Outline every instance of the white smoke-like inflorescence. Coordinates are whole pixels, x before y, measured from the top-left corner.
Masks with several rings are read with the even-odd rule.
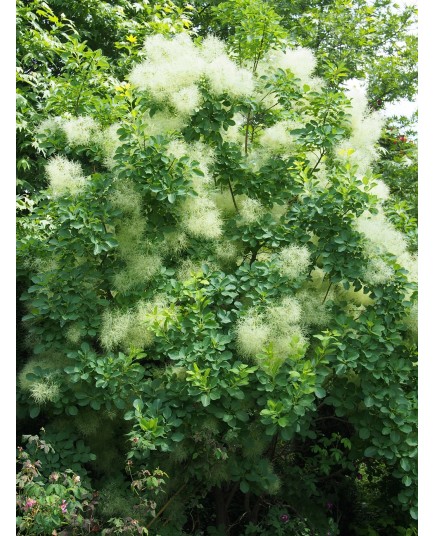
[[[77,162],[69,160],[66,157],[58,155],[51,158],[46,166],[46,172],[53,196],[56,197],[69,193],[74,194],[78,193],[84,186],[86,182],[81,165]]]
[[[384,124],[385,119],[380,112],[370,112],[368,106],[368,101],[365,90],[360,82],[356,80],[352,80],[347,83],[349,89],[346,92],[348,97],[351,101],[351,107],[349,110],[351,133],[350,138],[343,141],[336,147],[335,151],[336,157],[344,161],[348,161],[356,165],[360,174],[365,175],[369,170],[371,165],[378,157],[378,152],[376,144],[380,137],[382,128]]]

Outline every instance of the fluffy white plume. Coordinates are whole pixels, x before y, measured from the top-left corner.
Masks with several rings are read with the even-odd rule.
[[[46,172],[53,196],[57,197],[67,193],[77,193],[82,189],[86,181],[81,166],[78,162],[70,161],[65,156],[57,155],[50,159],[46,167]]]

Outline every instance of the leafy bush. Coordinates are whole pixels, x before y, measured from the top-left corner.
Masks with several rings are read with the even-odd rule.
[[[121,12],[105,4],[89,3],[95,35],[104,34],[103,10],[108,9],[107,27],[117,27],[117,48],[111,59],[80,39],[72,20],[58,18],[48,5],[19,3],[20,33],[20,193],[18,200],[18,265],[29,357],[19,372],[19,408],[48,427],[57,452],[48,449],[40,459],[47,471],[61,472],[64,465],[78,470],[94,458],[87,443],[105,463],[92,466],[94,480],[109,472],[101,487],[108,501],[99,510],[112,525],[105,534],[155,531],[163,536],[204,531],[227,534],[233,525],[240,534],[333,533],[349,529],[349,511],[360,512],[365,501],[374,513],[377,496],[356,478],[362,470],[375,477],[374,488],[393,508],[366,530],[412,530],[417,514],[416,487],[416,290],[415,223],[405,205],[394,215],[401,189],[413,180],[408,172],[398,176],[383,164],[385,182],[396,187],[396,200],[373,168],[381,152],[378,145],[384,124],[381,113],[373,110],[360,83],[343,89],[344,67],[293,45],[274,6],[255,0],[241,0],[219,3],[211,14],[226,29],[226,42],[212,35],[194,39],[184,10],[171,3],[143,7],[143,26],[134,27],[145,45],[142,51]],[[36,470],[34,487],[22,494],[20,523],[28,530],[54,530],[73,521],[62,517],[62,488],[48,488],[45,474]],[[124,480],[113,475],[119,448],[131,467],[146,463],[133,480],[134,490],[156,493],[141,500],[137,516],[129,513]],[[75,516],[82,495],[73,486],[69,500]],[[37,76],[29,80],[28,63],[37,48]],[[101,37],[105,55],[110,53],[110,37]],[[167,496],[157,492],[168,474]],[[153,15],[167,11],[173,24]],[[64,434],[65,423],[71,423],[77,432]],[[121,2],[126,13],[137,8],[128,2]],[[84,7],[79,7],[76,20],[82,20]],[[119,502],[109,501],[117,488]]]

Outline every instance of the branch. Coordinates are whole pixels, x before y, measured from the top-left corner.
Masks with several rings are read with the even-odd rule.
[[[251,111],[249,111],[247,117],[246,125],[245,140],[244,145],[245,153],[246,157],[248,153],[248,131],[250,124],[251,115]]]
[[[330,290],[332,285],[332,281],[331,280],[327,290],[322,302],[322,304],[324,304]]]
[[[239,210],[236,202],[234,193],[232,187],[230,179],[228,177],[228,182],[229,188],[231,195],[233,203],[237,213],[239,213]]]
[[[323,148],[322,147],[321,152],[319,158],[314,167],[311,171],[310,174],[313,175],[313,174],[317,168],[321,161],[325,153],[325,149]]]
[[[227,510],[235,494],[239,488],[239,482],[235,482],[231,489],[225,502],[225,509]]]
[[[187,486],[187,483],[184,483],[179,489],[163,506],[156,515],[146,527],[148,530],[152,525],[162,514],[179,493]]]

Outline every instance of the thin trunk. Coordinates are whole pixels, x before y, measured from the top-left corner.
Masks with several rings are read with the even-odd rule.
[[[239,213],[239,210],[236,202],[235,197],[232,186],[230,179],[228,179],[228,182],[229,188],[233,203],[237,213]]]
[[[215,487],[214,491],[216,510],[216,525],[218,529],[226,534],[228,525],[228,519],[227,510],[225,502],[225,498],[223,490],[220,488]]]
[[[251,116],[251,112],[249,110],[247,117],[246,126],[245,137],[244,148],[246,157],[248,153],[248,148],[249,130]]]
[[[250,521],[254,524],[256,525],[258,522],[258,517],[261,504],[262,497],[258,497],[258,498],[253,507],[250,514]]]

